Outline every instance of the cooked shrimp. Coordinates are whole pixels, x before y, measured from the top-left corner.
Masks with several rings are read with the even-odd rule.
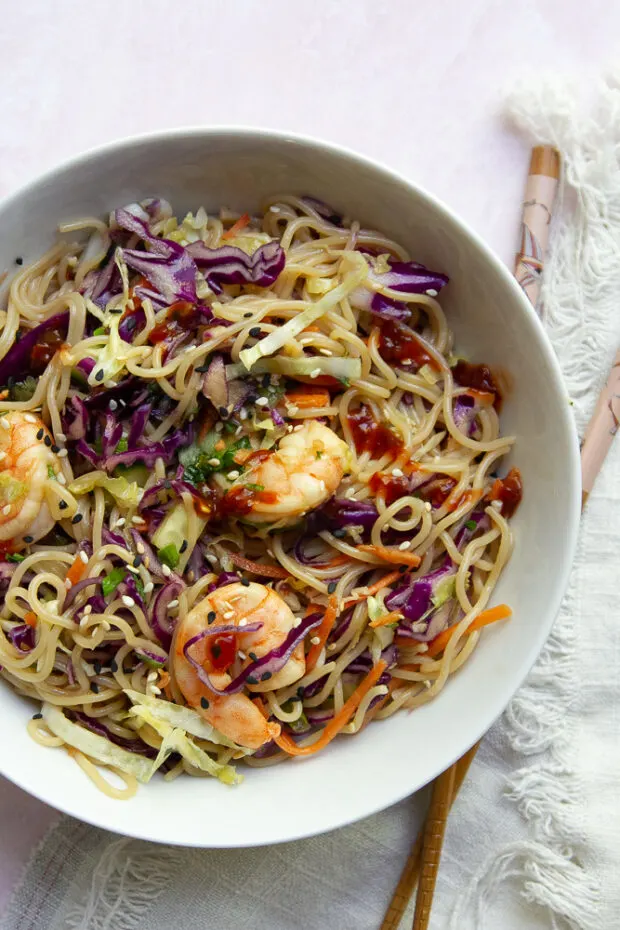
[[[55,480],[60,472],[59,458],[51,449],[52,439],[42,420],[32,413],[10,412],[0,417],[0,542],[10,541],[15,546],[24,545],[24,535],[36,540],[46,535],[56,523],[44,498],[48,481]]]
[[[192,646],[192,657],[205,667],[213,684],[221,689],[227,686],[235,675],[252,662],[248,657],[251,653],[259,659],[281,644],[295,624],[295,616],[279,595],[261,584],[251,583],[246,586],[234,583],[215,590],[193,607],[176,630],[172,661],[174,677],[187,702],[220,732],[241,746],[256,749],[280,734],[280,725],[267,720],[245,692],[228,695],[217,695],[202,682],[183,653],[184,646],[193,637],[208,629],[216,635],[218,628],[234,625],[237,629],[235,636],[233,662],[224,668],[214,668],[213,647],[219,645],[215,636],[202,638]],[[267,681],[247,686],[249,691],[258,692],[284,687],[303,677],[306,665],[303,644],[299,644],[283,668]],[[263,624],[257,632],[245,632],[244,627],[257,622]]]
[[[242,474],[236,485],[258,485],[267,493],[254,495],[249,513],[244,512],[243,520],[256,523],[277,522],[280,527],[294,523],[307,512],[318,507],[334,494],[344,475],[350,468],[350,453],[346,443],[329,428],[317,421],[306,421],[301,428],[284,436],[280,442],[277,450]]]

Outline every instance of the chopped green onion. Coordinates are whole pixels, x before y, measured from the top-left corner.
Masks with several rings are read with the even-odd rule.
[[[121,438],[119,441],[115,451],[115,453],[120,453],[124,452],[128,450],[128,442],[127,438]]]
[[[53,467],[49,465],[48,464],[47,469],[48,478],[52,480],[56,480],[56,473]]]
[[[125,570],[119,567],[113,569],[102,581],[102,591],[104,598],[115,591],[119,584],[123,581],[126,576]]]
[[[17,553],[13,553],[6,556],[7,561],[15,563],[21,563],[25,558],[24,554]]]
[[[180,556],[177,547],[171,543],[158,550],[158,556],[160,561],[172,569],[176,568],[180,560]]]
[[[93,331],[93,335],[95,336],[99,336],[107,334],[106,333],[106,329],[103,327],[98,327]]]
[[[263,491],[264,490],[264,486],[259,484],[256,484],[250,483],[245,485],[246,488],[252,491],[259,492]]]
[[[468,530],[472,531],[476,529],[477,525],[476,521],[474,520],[468,520],[465,525]]]

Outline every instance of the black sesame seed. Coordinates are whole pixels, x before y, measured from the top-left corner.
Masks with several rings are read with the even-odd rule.
[[[126,674],[132,674],[134,670],[133,667],[123,667],[123,672]]]
[[[328,594],[333,594],[336,589],[338,583],[334,582],[330,582],[327,587],[327,590]]]
[[[250,582],[248,579],[244,578],[242,578],[241,581],[241,585],[245,587],[249,587],[250,586]]]
[[[227,419],[229,415],[229,412],[226,406],[220,406],[218,409],[219,414],[222,419]]]
[[[132,564],[134,568],[138,568],[142,563],[142,557],[141,555],[137,555],[134,559]]]
[[[304,696],[305,690],[304,686],[300,686],[297,690],[296,694],[299,699],[302,700]]]
[[[118,670],[118,664],[115,659],[112,659],[109,666],[112,673],[116,673]]]
[[[258,679],[252,676],[249,676],[246,678],[246,682],[251,685],[259,684],[258,683]]]
[[[201,697],[200,703],[202,708],[204,709],[208,709],[210,705],[208,700],[204,697]]]
[[[33,542],[35,538],[30,535],[28,535],[23,537],[25,543],[29,544]]]
[[[91,691],[96,694],[100,693],[99,692],[99,687],[97,683],[95,682],[91,682],[90,687]]]
[[[207,616],[208,624],[212,624],[216,619],[216,614],[214,611],[210,611]]]
[[[15,264],[19,265],[20,267],[23,263],[23,258],[20,256],[19,256],[15,258]]]
[[[45,435],[44,439],[44,443],[48,448],[52,446],[52,441],[49,435]]]
[[[346,531],[343,529],[334,529],[332,535],[336,538],[342,538],[346,535]]]
[[[75,525],[76,524],[82,521],[83,517],[83,515],[79,513],[78,513],[74,515],[75,516],[71,519],[71,523]]]
[[[68,503],[64,500],[60,500],[59,503],[59,508],[60,510],[64,510],[68,508]]]
[[[405,565],[401,565],[398,569],[399,573],[404,574],[407,570],[407,566]]]
[[[21,339],[23,335],[22,331],[21,330],[17,330],[17,331],[14,338],[15,343],[18,343]]]
[[[53,453],[57,453],[60,451],[60,447],[58,445],[54,444],[51,445],[51,450]]]
[[[44,435],[44,430],[45,429],[41,428],[37,431],[36,437],[39,441],[43,439]]]
[[[208,363],[195,367],[195,372],[201,373],[205,373],[209,368],[211,364]]]
[[[188,541],[184,539],[179,550],[179,553],[182,554],[187,550],[188,546]]]
[[[269,387],[271,382],[270,380],[270,376],[269,374],[265,374],[262,379],[261,383],[263,388],[265,388]]]
[[[254,313],[250,312],[246,312],[245,314],[244,312],[244,318],[248,319],[252,317]]]
[[[94,667],[95,674],[99,675],[101,673],[102,667],[100,662],[96,660],[93,664],[93,669]]]
[[[111,308],[109,311],[110,313],[115,314],[119,314],[123,313],[123,309],[121,308]]]
[[[213,658],[217,659],[220,657],[221,653],[221,646],[217,643],[213,645],[212,650],[211,649]]]
[[[104,376],[104,372],[102,368],[96,372],[95,376],[95,380],[99,382],[103,380]]]
[[[42,713],[35,713],[32,718],[33,720],[37,720],[42,719],[43,716]]]
[[[253,326],[249,331],[249,335],[252,337],[257,338],[261,336],[261,330],[259,326]]]
[[[256,662],[258,657],[257,657],[256,653],[252,652],[249,652],[248,655],[251,660],[255,662],[255,660]]]
[[[263,673],[261,677],[261,681],[265,681],[270,679],[272,677],[272,673],[268,671],[267,671]]]

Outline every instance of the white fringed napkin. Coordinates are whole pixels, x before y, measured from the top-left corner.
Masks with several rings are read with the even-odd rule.
[[[620,926],[620,600],[617,595],[620,558],[620,439],[613,447],[585,513],[572,582],[556,626],[535,669],[501,721],[488,733],[450,817],[431,926],[475,930],[604,930]],[[121,839],[65,818],[53,829],[34,856],[0,924],[0,929],[165,930],[198,926],[222,930],[268,927],[272,930],[377,930],[415,832],[411,801],[330,835],[286,845],[246,851],[188,851]],[[588,102],[580,104],[579,89],[540,82],[511,96],[510,113],[536,142],[552,142],[562,151],[566,169],[543,290],[546,323],[565,375],[579,430],[583,430],[620,339],[620,86],[611,80],[595,88]],[[411,927],[412,911],[404,917],[402,928]]]

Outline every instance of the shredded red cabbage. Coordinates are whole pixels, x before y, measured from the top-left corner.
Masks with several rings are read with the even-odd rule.
[[[65,337],[67,332],[69,321],[69,311],[63,311],[49,317],[37,326],[22,335],[19,341],[15,341],[5,356],[0,361],[0,385],[7,385],[9,378],[21,379],[31,371],[30,359],[31,353],[36,344],[53,331]]]
[[[35,645],[35,631],[29,624],[24,623],[15,625],[7,631],[7,635],[13,646],[18,650],[22,652],[29,651],[33,649]]]
[[[285,265],[285,254],[278,241],[274,240],[259,247],[252,255],[248,255],[239,248],[232,246],[225,246],[215,249],[208,248],[202,241],[189,244],[186,250],[204,274],[209,287],[216,293],[221,293],[223,284],[252,284],[262,287],[269,287],[275,282]]]
[[[149,620],[151,628],[158,638],[164,648],[169,652],[176,623],[176,618],[171,618],[168,609],[169,602],[177,598],[185,586],[180,580],[170,582],[162,587],[157,594],[154,601]],[[149,565],[149,569],[151,572],[153,566]]]

